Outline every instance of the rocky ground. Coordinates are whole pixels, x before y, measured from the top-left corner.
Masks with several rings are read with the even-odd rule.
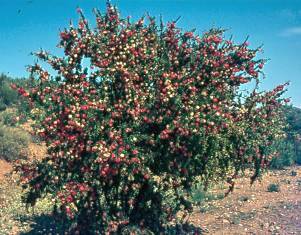
[[[227,197],[221,200],[214,200],[201,207],[196,209],[190,220],[195,224],[200,224],[207,234],[260,234],[301,234],[301,167],[294,166],[283,170],[269,172],[264,176],[261,182],[257,182],[251,187],[248,179],[239,179],[235,191]],[[222,190],[218,189],[212,192],[217,193]]]

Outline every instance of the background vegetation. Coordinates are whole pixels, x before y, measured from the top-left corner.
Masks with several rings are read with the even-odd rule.
[[[301,164],[301,109],[293,106],[284,106],[283,111],[286,117],[287,126],[285,130],[286,134],[286,138],[278,142],[275,146],[275,148],[279,153],[278,157],[274,158],[271,163],[271,167],[280,169],[286,166],[289,166],[293,164]]]
[[[16,84],[21,85],[27,87],[27,81],[24,79],[12,78],[1,73],[0,78],[0,159],[4,159],[8,161],[11,161],[27,157],[27,149],[28,145],[31,140],[29,133],[17,127],[19,123],[20,124],[26,121],[27,114],[29,109],[27,104],[22,97],[19,96],[17,91],[11,88],[12,84]]]

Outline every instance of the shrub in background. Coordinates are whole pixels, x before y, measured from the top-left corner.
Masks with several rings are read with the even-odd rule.
[[[0,123],[0,158],[8,161],[12,161],[24,158],[28,157],[27,156],[27,149],[30,139],[29,135],[24,131],[19,129],[5,126],[4,125]]]
[[[270,167],[276,169],[281,169],[285,167],[293,165],[296,161],[296,156],[294,143],[290,142],[288,139],[284,139],[279,142],[274,146],[278,153],[278,154],[279,155],[272,159],[271,164],[270,162]]]
[[[5,109],[7,107],[12,105],[13,104],[17,103],[18,99],[18,94],[15,90],[11,89],[10,84],[13,81],[9,77],[3,74],[1,74],[0,77],[0,111]]]
[[[50,64],[57,74],[54,78],[38,64],[29,68],[33,83],[30,88],[17,87],[18,92],[27,99],[34,108],[42,111],[35,118],[35,133],[46,141],[49,154],[42,161],[31,164],[22,164],[17,167],[21,174],[24,185],[28,189],[24,201],[32,205],[47,194],[53,197],[54,213],[66,225],[70,232],[98,233],[121,232],[125,227],[147,229],[157,234],[165,230],[180,210],[192,211],[191,188],[198,180],[203,186],[212,181],[227,180],[232,190],[238,173],[248,167],[254,170],[253,181],[259,176],[274,154],[271,147],[276,139],[281,139],[283,123],[280,110],[285,84],[267,92],[258,92],[257,86],[252,93],[239,93],[239,86],[255,80],[258,86],[259,75],[265,61],[255,58],[259,49],[251,50],[247,43],[239,44],[223,39],[223,30],[212,29],[200,37],[191,32],[182,32],[173,22],[157,25],[153,17],[142,18],[135,22],[121,18],[115,7],[108,5],[105,15],[95,10],[97,26],[93,30],[79,9],[80,18],[78,26],[71,25],[60,34],[60,44],[66,56],[60,58],[42,50],[36,54],[39,59]]]
[[[291,106],[286,105],[282,107],[285,115],[286,125],[285,130],[286,138],[276,143],[274,147],[278,152],[278,156],[272,160],[271,165],[272,168],[281,168],[295,164],[301,164],[301,109]]]
[[[0,112],[0,123],[1,123],[7,126],[15,126],[17,123],[19,119],[18,115],[17,114],[17,110],[11,108],[7,109],[7,107],[4,111]]]
[[[286,106],[284,107],[284,111],[286,114],[286,118],[288,125],[286,129],[287,137],[287,141],[293,144],[295,157],[294,158],[295,163],[300,164],[301,164],[301,109],[296,107],[290,106]]]
[[[12,78],[7,76],[3,74],[0,74],[0,112],[4,111],[8,108],[10,109],[8,112],[0,113],[1,117],[2,115],[2,119],[5,118],[8,123],[9,121],[9,125],[14,125],[17,123],[22,123],[26,121],[28,116],[28,113],[30,109],[30,105],[27,101],[26,103],[25,100],[22,96],[19,96],[17,91],[14,89],[16,85],[21,86],[25,88],[28,87],[28,83],[27,85],[28,80],[17,78]]]

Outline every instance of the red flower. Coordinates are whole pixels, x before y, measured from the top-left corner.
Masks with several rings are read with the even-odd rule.
[[[18,92],[20,95],[24,95],[22,94],[26,93],[25,89],[21,87],[19,89],[18,87]]]
[[[82,105],[81,108],[81,110],[88,110],[89,107],[86,105]]]
[[[87,191],[86,187],[84,185],[80,185],[79,188],[80,191],[82,192]]]
[[[184,36],[188,38],[192,38],[193,36],[193,32],[186,32],[185,31]]]
[[[65,32],[61,32],[60,35],[60,36],[63,40],[67,40],[70,39],[70,34],[69,34]]]
[[[67,202],[70,203],[74,201],[73,197],[70,195],[67,197]]]
[[[11,83],[13,84],[10,84],[10,87],[15,90],[16,88],[17,90],[17,85],[15,83]]]

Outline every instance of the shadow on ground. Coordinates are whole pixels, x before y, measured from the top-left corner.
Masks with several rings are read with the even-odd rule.
[[[30,222],[30,231],[26,232],[21,232],[20,235],[25,235],[56,234],[64,234],[64,228],[62,227],[58,228],[57,224],[53,216],[44,214],[39,216],[31,217],[32,218],[26,217],[25,217],[19,219],[23,222]],[[176,224],[178,225],[168,226],[164,232],[164,234],[176,235],[185,235],[189,234],[194,235],[200,235],[204,233],[206,231],[204,231],[199,227],[189,224],[182,224],[184,225]],[[145,229],[142,233],[141,230],[136,233],[131,233],[133,232],[137,232],[137,230],[130,226],[121,233],[124,235],[130,234],[149,235],[153,235],[153,233],[145,231]]]

